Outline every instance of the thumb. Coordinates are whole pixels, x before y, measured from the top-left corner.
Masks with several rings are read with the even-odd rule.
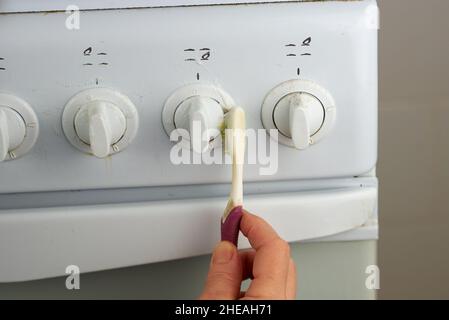
[[[199,299],[220,300],[234,300],[238,298],[240,293],[240,288],[242,280],[242,267],[237,249],[232,243],[226,241],[222,241],[215,247],[212,257],[210,267],[206,282],[205,288]]]

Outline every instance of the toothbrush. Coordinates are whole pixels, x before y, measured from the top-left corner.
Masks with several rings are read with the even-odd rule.
[[[234,107],[225,115],[225,136],[224,140],[225,150],[232,158],[232,182],[230,196],[221,221],[221,240],[230,242],[237,246],[240,227],[240,223],[243,213],[243,168],[245,148],[245,113],[243,109],[238,107]]]

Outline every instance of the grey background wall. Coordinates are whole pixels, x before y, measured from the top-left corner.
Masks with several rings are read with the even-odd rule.
[[[380,0],[381,16],[380,47],[380,151],[378,174],[380,181],[380,224],[379,261],[381,272],[381,287],[379,299],[400,298],[449,298],[449,18],[449,0]]]

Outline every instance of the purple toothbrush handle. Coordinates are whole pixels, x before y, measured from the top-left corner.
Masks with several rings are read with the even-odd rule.
[[[243,213],[242,206],[238,206],[233,208],[228,216],[225,221],[221,223],[221,241],[228,241],[232,243],[237,247],[238,241],[238,237],[240,229],[240,223]]]

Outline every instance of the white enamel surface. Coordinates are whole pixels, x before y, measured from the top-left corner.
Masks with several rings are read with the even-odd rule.
[[[241,1],[237,0],[158,0],[83,0],[60,0],[56,1],[52,0],[19,0],[2,0],[0,7],[0,12],[22,12],[39,11],[60,10],[64,11],[74,5],[81,9],[102,9],[121,8],[156,7],[185,6],[204,5],[253,3],[270,2],[278,2],[299,1],[297,0],[273,0],[269,1],[265,0],[245,0]]]
[[[245,182],[351,177],[363,174],[375,167],[377,155],[377,31],[366,26],[367,10],[373,1],[330,1],[322,2],[264,4],[249,6],[210,6],[125,10],[88,11],[81,13],[81,29],[70,31],[64,27],[65,13],[43,14],[39,13],[2,15],[0,22],[1,53],[5,58],[6,70],[0,73],[0,89],[14,93],[30,102],[38,115],[42,128],[40,138],[30,154],[1,168],[3,178],[11,183],[0,185],[0,192],[11,192],[116,188],[188,184],[226,183],[230,181],[229,170],[222,165],[175,165],[170,162],[170,151],[173,145],[167,138],[161,119],[164,104],[173,92],[184,85],[198,82],[197,72],[202,82],[222,88],[246,111],[248,128],[262,129],[261,106],[267,93],[273,88],[289,79],[298,79],[297,68],[302,70],[299,78],[312,80],[331,93],[337,107],[337,116],[331,134],[315,145],[303,151],[279,145],[279,170],[273,176],[261,176],[258,171],[264,165],[250,165],[245,168]],[[79,151],[67,142],[61,127],[61,118],[65,104],[79,92],[94,87],[107,87],[119,91],[134,103],[141,120],[138,133],[124,151],[102,161]],[[299,43],[312,36],[311,56],[300,57],[303,49],[296,47],[297,58],[286,56],[290,49],[284,46],[290,42]],[[207,46],[212,50],[209,61],[189,62],[187,58],[199,58],[184,52],[186,48],[201,49]],[[22,172],[28,179],[15,179],[17,172]],[[93,53],[89,56],[82,54],[90,46]],[[182,28],[178,27],[179,20],[183,21]]]
[[[158,201],[117,205],[66,207],[18,210],[4,210],[0,216],[0,282],[20,281],[64,275],[66,266],[75,264],[84,272],[108,269],[174,259],[210,253],[219,239],[220,218],[227,198],[211,198],[173,201]],[[355,188],[315,192],[291,193],[250,196],[245,199],[245,206],[249,211],[258,213],[272,225],[286,241],[297,241],[333,235],[362,226],[375,214],[377,203],[377,188]],[[240,247],[245,248],[249,246],[248,241],[241,236]]]
[[[0,89],[24,98],[31,103],[42,124],[40,139],[25,158],[0,164],[0,194],[4,197],[27,194],[29,200],[53,192],[39,207],[31,202],[18,209],[1,209],[0,214],[0,281],[18,281],[63,275],[67,264],[77,264],[84,272],[128,266],[193,256],[211,252],[219,237],[219,223],[227,197],[213,198],[215,186],[230,183],[229,165],[175,165],[169,160],[173,144],[167,136],[175,126],[174,112],[184,100],[194,96],[205,96],[218,101],[225,111],[237,104],[245,109],[248,128],[265,130],[263,104],[272,107],[288,93],[305,91],[319,98],[325,109],[327,119],[313,138],[321,142],[303,151],[279,144],[278,170],[274,175],[260,176],[262,164],[246,165],[244,180],[255,188],[274,184],[283,192],[245,196],[245,207],[267,219],[287,241],[297,241],[328,237],[339,238],[338,233],[355,229],[370,221],[376,211],[377,187],[338,188],[319,184],[323,181],[344,180],[363,175],[375,168],[377,157],[377,30],[366,21],[372,21],[374,1],[328,1],[324,2],[269,4],[246,6],[204,6],[82,12],[80,30],[67,30],[64,25],[67,15],[63,12],[50,13],[3,14],[0,21],[2,68],[0,75]],[[93,101],[106,101],[118,107],[126,118],[126,132],[110,149],[114,156],[101,159],[90,156],[92,148],[77,135],[73,121],[81,108]],[[25,116],[27,131],[24,144],[30,146],[37,140],[38,124]],[[118,190],[122,204],[86,205],[87,198],[96,203],[95,195],[102,194],[102,201]],[[284,193],[292,190],[280,188],[297,182],[318,183],[313,191]],[[127,198],[146,189],[153,201],[126,203]],[[107,133],[105,121],[97,121],[105,142],[114,140],[112,132]],[[300,45],[308,38],[312,39],[310,48]],[[54,200],[59,201],[58,207],[45,207]],[[209,59],[203,60],[204,50],[210,53]],[[106,154],[104,142],[98,154]],[[14,104],[21,99],[4,98]],[[89,126],[89,140],[95,130]],[[182,199],[183,193],[195,195]],[[242,238],[242,248],[249,244]],[[273,109],[268,111],[272,121]],[[275,87],[276,95],[269,96]],[[305,52],[312,56],[300,56]]]

